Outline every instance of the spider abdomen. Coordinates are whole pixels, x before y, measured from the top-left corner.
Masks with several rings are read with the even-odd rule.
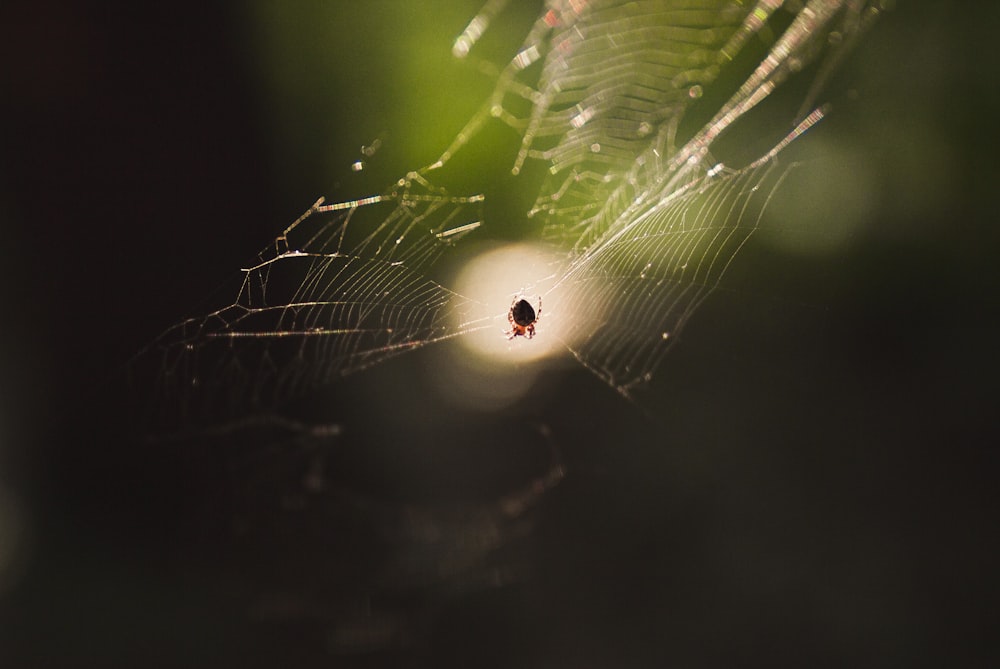
[[[511,315],[515,324],[524,327],[533,324],[536,320],[536,312],[529,302],[523,299],[515,303],[511,309]]]

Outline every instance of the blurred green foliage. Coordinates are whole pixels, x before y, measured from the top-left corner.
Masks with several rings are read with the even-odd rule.
[[[453,41],[479,8],[479,0],[418,3],[383,0],[355,3],[314,0],[292,4],[260,0],[244,4],[245,58],[250,79],[260,95],[261,120],[270,138],[270,149],[279,167],[282,192],[295,192],[304,180],[303,190],[336,198],[353,197],[355,193],[338,191],[346,179],[365,182],[365,188],[382,189],[402,172],[433,162],[488,95],[494,82],[472,63],[459,61],[450,54]],[[370,159],[365,179],[352,175],[350,165],[363,157],[360,148],[381,137],[383,148]],[[515,48],[519,42],[518,25],[499,24],[496,40]],[[535,9],[527,2],[528,8],[516,10],[530,15]]]

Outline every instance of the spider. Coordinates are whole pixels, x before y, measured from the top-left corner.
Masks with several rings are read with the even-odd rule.
[[[518,336],[525,336],[529,339],[533,337],[535,332],[535,325],[540,317],[542,310],[541,296],[538,296],[538,307],[537,312],[527,300],[519,297],[515,297],[508,313],[508,320],[511,326],[510,330],[505,333],[509,341]]]

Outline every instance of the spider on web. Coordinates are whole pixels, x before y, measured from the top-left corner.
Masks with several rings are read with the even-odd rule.
[[[542,312],[542,305],[541,296],[537,296],[538,307],[537,311],[524,297],[515,297],[508,313],[508,320],[511,326],[510,330],[504,333],[509,341],[518,336],[524,336],[530,340],[535,334],[535,325],[538,321]]]

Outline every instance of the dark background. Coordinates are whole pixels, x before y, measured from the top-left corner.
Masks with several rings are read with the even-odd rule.
[[[322,583],[352,583],[364,554],[335,564],[338,547],[295,534],[315,521],[274,521],[268,495],[239,497],[264,529],[251,547],[210,534],[229,514],[212,491],[234,485],[229,446],[204,460],[138,441],[123,370],[132,355],[240,267],[319,195],[338,200],[378,190],[394,176],[434,156],[390,156],[355,183],[348,168],[362,145],[387,128],[391,138],[419,133],[385,112],[413,78],[379,59],[377,47],[403,39],[379,13],[394,11],[393,2],[342,10],[343,40],[328,44],[335,102],[304,99],[300,143],[285,146],[274,99],[262,93],[260,52],[241,4],[207,3],[190,12],[126,4],[7,2],[0,11],[2,297],[6,315],[0,328],[0,499],[6,536],[0,534],[0,656],[5,666],[393,665],[466,666],[978,666],[995,630],[995,560],[997,244],[995,132],[997,17],[906,1],[882,19],[857,54],[859,104],[818,130],[856,150],[878,176],[872,219],[837,257],[823,261],[777,260],[764,249],[748,250],[744,286],[718,292],[695,318],[644,401],[654,419],[583,372],[568,373],[500,416],[464,416],[468,449],[423,451],[435,429],[402,420],[436,407],[377,390],[397,386],[422,359],[387,363],[343,395],[355,435],[344,447],[376,455],[347,457],[340,477],[397,502],[450,482],[461,500],[481,486],[493,496],[539,471],[539,457],[505,470],[501,450],[544,420],[560,445],[568,478],[545,498],[528,545],[531,577],[497,590],[416,588],[396,607],[422,640],[403,651],[332,655],[323,621],[300,616],[264,624],[247,614],[260,592],[309,590],[310,579],[289,579],[296,566]],[[478,5],[441,2],[426,38],[447,46]],[[422,488],[406,481],[408,467],[433,481]]]

